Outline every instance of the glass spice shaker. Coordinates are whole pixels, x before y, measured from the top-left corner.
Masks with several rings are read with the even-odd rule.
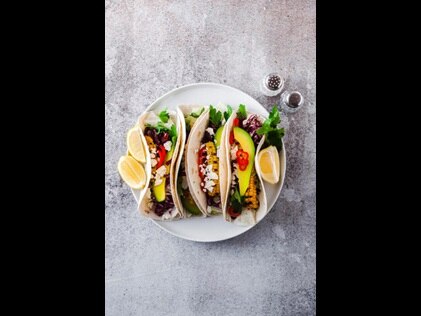
[[[281,107],[285,112],[289,113],[293,113],[300,109],[304,103],[304,99],[301,93],[297,91],[291,91],[293,92],[285,91],[281,96]]]
[[[270,73],[264,77],[260,83],[260,90],[264,95],[269,96],[275,96],[279,94],[282,90],[284,86],[284,78],[278,73]]]

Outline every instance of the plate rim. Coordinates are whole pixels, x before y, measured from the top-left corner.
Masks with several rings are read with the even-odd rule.
[[[251,229],[257,226],[267,215],[272,209],[279,197],[284,185],[285,175],[287,170],[286,167],[286,160],[287,158],[285,148],[285,142],[283,139],[282,145],[283,165],[284,169],[283,178],[282,176],[280,187],[273,201],[269,207],[267,212],[261,220],[256,224],[246,228],[245,230],[235,235],[228,237],[224,237],[219,239],[207,240],[200,240],[184,236],[172,231],[161,225],[161,221],[155,220],[151,218],[147,218],[151,221],[161,229],[170,234],[178,238],[191,241],[204,243],[209,242],[215,242],[227,240],[234,238],[243,234],[247,232]],[[196,83],[192,83],[177,87],[162,95],[153,101],[150,105],[145,108],[144,112],[150,111],[150,108],[163,99],[169,95],[179,90],[189,88],[196,86],[203,86],[207,85],[212,86],[217,86],[231,89],[235,91],[243,94],[252,99],[260,105],[265,112],[268,117],[269,113],[265,107],[258,101],[247,93],[241,90],[231,86],[219,83],[209,82],[198,82]],[[132,188],[131,191],[135,198],[135,201],[138,203],[135,193]]]

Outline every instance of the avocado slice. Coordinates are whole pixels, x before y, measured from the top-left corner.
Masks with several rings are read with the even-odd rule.
[[[164,201],[166,196],[165,191],[166,178],[164,177],[163,176],[162,181],[159,185],[155,186],[153,186],[153,192],[155,197],[158,203]]]
[[[182,203],[186,210],[193,215],[199,215],[203,214],[201,212],[193,200],[191,196],[189,191],[185,191],[184,194],[184,196],[181,196]]]
[[[247,152],[249,156],[248,157],[249,163],[246,169],[242,171],[238,168],[239,186],[239,192],[241,196],[244,196],[246,192],[249,185],[251,174],[252,169],[254,165],[255,148],[254,143],[250,135],[243,129],[239,127],[234,127],[233,130],[234,135],[234,139],[238,141],[243,151]]]
[[[221,139],[224,126],[220,126],[217,130],[215,134],[214,140],[216,147],[220,146],[221,142]]]
[[[199,215],[203,214],[201,212],[193,200],[191,196],[189,191],[185,190],[182,190],[181,184],[182,182],[180,173],[179,172],[177,183],[178,181],[177,190],[178,194],[181,200],[183,206],[187,211],[193,215]]]

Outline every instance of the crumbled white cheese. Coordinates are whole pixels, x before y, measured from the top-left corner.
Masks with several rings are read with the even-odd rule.
[[[210,127],[205,130],[211,135],[211,136],[215,134],[213,129]]]
[[[210,181],[206,181],[205,184],[205,189],[206,189],[211,192],[213,192],[214,186],[215,186],[215,182],[211,180]]]
[[[156,170],[156,174],[160,176],[161,177],[165,175],[166,171],[166,167],[167,166],[163,165]]]
[[[186,190],[188,187],[187,179],[186,176],[182,176],[182,181],[181,186],[183,190]]]
[[[153,153],[150,154],[151,158],[156,158],[156,155]]]
[[[166,151],[170,151],[171,150],[172,142],[170,141],[168,141],[163,144],[163,145]]]
[[[155,159],[151,159],[151,166],[154,167],[157,165],[157,160]]]
[[[157,169],[156,172],[155,179],[155,183],[154,185],[156,186],[162,183],[162,177],[164,177],[166,173],[166,167],[167,166],[163,165]]]
[[[208,176],[208,177],[210,180],[217,179],[219,178],[217,173],[213,172],[210,172]]]
[[[238,146],[236,145],[230,150],[231,154],[231,160],[235,160],[237,159],[236,154],[238,150]]]

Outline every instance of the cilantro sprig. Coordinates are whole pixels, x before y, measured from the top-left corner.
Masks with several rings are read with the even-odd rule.
[[[227,105],[227,112],[226,110],[223,114],[226,122],[228,119],[231,115],[233,111],[231,106],[229,105]]]
[[[269,146],[271,145],[275,146],[278,150],[282,150],[282,139],[285,134],[284,128],[277,128],[278,125],[281,121],[279,112],[276,103],[270,113],[268,119],[265,120],[262,126],[255,132],[259,135],[266,135],[265,143]]]
[[[244,104],[240,104],[238,109],[237,112],[237,116],[239,119],[240,120],[245,120],[247,118],[247,114],[245,105]]]
[[[223,112],[219,111],[211,105],[210,104],[209,118],[210,122],[217,128],[221,125],[222,119],[222,113]]]
[[[169,119],[169,114],[167,110],[168,109],[164,109],[164,110],[160,112],[158,116],[159,116],[160,120],[164,123],[167,123]]]

